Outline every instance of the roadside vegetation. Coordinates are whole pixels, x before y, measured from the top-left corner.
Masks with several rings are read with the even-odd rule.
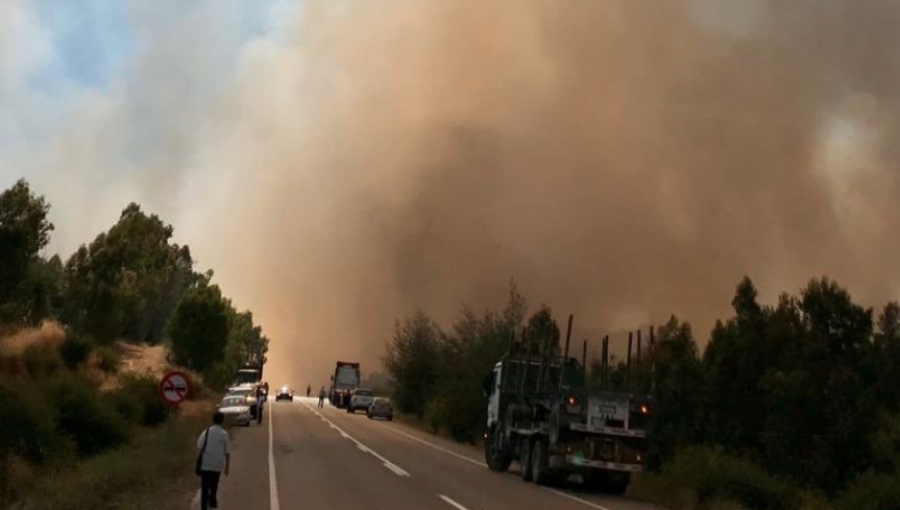
[[[783,294],[775,305],[760,305],[753,282],[746,277],[738,286],[732,303],[735,315],[716,324],[704,349],[699,348],[690,324],[673,317],[657,329],[653,348],[632,365],[632,391],[651,393],[655,402],[650,431],[649,471],[632,482],[628,494],[676,510],[815,510],[890,510],[900,508],[900,318],[900,305],[891,302],[878,312],[856,304],[841,286],[826,278],[812,280],[798,295]],[[479,315],[465,307],[449,329],[440,328],[423,310],[397,324],[384,363],[394,387],[394,400],[400,411],[423,419],[435,431],[444,431],[460,441],[474,442],[484,433],[486,404],[481,395],[481,379],[509,347],[511,332],[525,327],[538,337],[557,343],[560,330],[549,308],[542,307],[528,318],[526,301],[513,286],[507,306],[500,313],[488,311]],[[626,362],[614,360],[609,378],[611,386],[624,389]],[[600,380],[600,362],[590,362],[589,384]]]
[[[167,366],[177,366],[196,374],[194,398],[202,398],[207,389],[221,390],[241,364],[264,362],[268,341],[249,312],[239,312],[212,281],[212,272],[197,273],[188,247],[172,243],[173,228],[154,215],[145,214],[137,204],[127,205],[116,224],[64,260],[56,255],[47,258],[44,253],[54,227],[47,218],[51,206],[22,180],[0,194],[0,451],[0,509],[166,508],[167,501],[147,496],[192,472],[193,441],[209,414],[175,413],[161,404],[157,395],[158,373],[134,371],[122,366],[122,353],[158,346],[168,352]]]

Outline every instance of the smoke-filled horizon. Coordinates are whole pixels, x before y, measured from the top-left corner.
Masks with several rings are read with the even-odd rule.
[[[812,277],[827,275],[847,287],[856,299],[876,308],[899,294],[900,115],[900,4],[884,0],[815,2],[681,0],[655,3],[521,0],[275,2],[260,28],[241,29],[248,6],[234,2],[128,4],[128,19],[134,40],[108,84],[65,94],[34,91],[28,78],[38,62],[60,58],[41,46],[39,12],[25,0],[0,3],[0,33],[20,33],[34,56],[0,39],[0,184],[25,176],[51,201],[57,230],[53,247],[65,254],[109,226],[131,199],[164,217],[239,306],[251,309],[272,340],[270,380],[322,386],[337,359],[362,360],[366,374],[380,369],[380,357],[396,320],[421,307],[447,326],[464,302],[476,308],[502,308],[511,277],[534,306],[547,302],[559,317],[576,314],[576,339],[660,323],[673,313],[692,322],[702,343],[714,319],[727,316],[734,287],[745,274],[752,277],[769,303],[782,291],[795,292]]]

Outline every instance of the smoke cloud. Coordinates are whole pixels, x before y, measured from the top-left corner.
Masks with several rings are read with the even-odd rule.
[[[575,313],[577,338],[662,322],[673,312],[694,323],[702,340],[715,318],[727,315],[734,286],[745,273],[755,279],[767,301],[824,273],[840,281],[861,301],[876,306],[898,295],[900,116],[900,5],[889,0],[813,2],[679,0],[653,3],[571,0],[311,1],[275,4],[265,29],[244,40],[230,38],[243,9],[207,1],[186,17],[180,3],[135,7],[131,18],[145,42],[114,88],[78,97],[80,122],[62,126],[49,141],[15,143],[19,154],[0,164],[0,178],[24,175],[47,193],[64,236],[85,240],[110,223],[128,200],[137,199],[175,224],[177,233],[240,306],[251,308],[272,339],[270,379],[324,385],[336,359],[360,359],[366,371],[376,370],[395,318],[422,307],[447,322],[464,302],[477,307],[501,307],[511,277],[534,305],[546,301],[558,314]],[[110,212],[91,214],[93,231],[63,218],[98,207]],[[94,143],[71,142],[92,132]]]

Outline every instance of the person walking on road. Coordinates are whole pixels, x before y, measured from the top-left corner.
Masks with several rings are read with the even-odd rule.
[[[318,408],[323,408],[326,395],[326,392],[324,386],[322,386],[319,393]]]
[[[306,394],[307,398],[309,398],[311,394],[311,385],[308,385],[306,390]]]
[[[197,447],[200,451],[197,461],[196,470],[201,479],[201,495],[200,500],[201,510],[214,509],[218,508],[217,494],[218,486],[221,474],[229,475],[230,463],[230,443],[228,434],[222,426],[224,422],[224,415],[217,411],[213,416],[213,425],[206,429],[198,438]]]

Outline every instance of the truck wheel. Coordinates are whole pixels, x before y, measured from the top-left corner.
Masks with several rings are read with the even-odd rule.
[[[353,408],[348,406],[347,408],[347,412],[348,414],[352,414],[354,413],[354,409]]]
[[[548,446],[546,440],[538,439],[532,445],[531,466],[532,478],[535,483],[541,485],[548,485],[552,483],[552,475],[549,466],[549,455]]]
[[[521,477],[524,482],[532,482],[532,445],[530,437],[526,437],[521,440],[519,448],[519,461],[521,469]]]
[[[497,445],[496,428],[491,428],[485,439],[485,456],[486,462],[490,470],[497,472],[503,472],[507,471],[512,461],[511,456]]]

